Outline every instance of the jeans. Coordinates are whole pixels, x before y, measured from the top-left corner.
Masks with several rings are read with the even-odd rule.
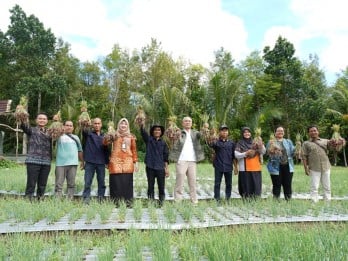
[[[154,199],[154,189],[155,181],[157,178],[157,182],[159,194],[159,200],[162,201],[165,199],[165,189],[164,191],[165,185],[165,173],[164,169],[160,170],[156,170],[151,168],[146,167],[146,171],[148,184],[148,198],[150,199]]]
[[[85,165],[85,171],[84,178],[85,182],[84,186],[83,197],[85,200],[90,198],[91,188],[92,183],[94,176],[95,171],[97,175],[98,189],[98,197],[104,197],[105,192],[106,188],[105,183],[105,165],[103,164],[97,164],[86,162]]]
[[[36,184],[37,186],[37,196],[39,199],[44,196],[45,191],[47,183],[48,177],[51,167],[50,165],[43,165],[27,163],[26,165],[27,167],[27,182],[26,186],[25,195],[31,199],[34,194]]]
[[[222,172],[215,169],[214,189],[214,197],[216,200],[220,200],[220,190],[222,178],[224,175],[225,180],[225,184],[226,186],[225,191],[225,195],[226,199],[230,199],[231,195],[232,185],[232,171],[230,172]]]

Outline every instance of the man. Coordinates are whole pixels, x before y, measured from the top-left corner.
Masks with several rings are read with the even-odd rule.
[[[320,138],[319,133],[318,126],[312,125],[308,127],[309,140],[304,142],[302,148],[302,159],[306,175],[310,176],[311,180],[311,187],[310,189],[311,197],[314,202],[318,202],[318,189],[321,180],[324,192],[324,199],[330,202],[331,198],[330,177],[330,169],[331,167],[327,152],[329,144],[329,140]]]
[[[168,162],[168,157],[169,153],[167,144],[162,138],[164,131],[164,127],[160,125],[153,125],[150,129],[150,136],[144,128],[144,124],[140,125],[141,129],[141,135],[146,145],[145,163],[146,167],[146,172],[148,184],[148,198],[154,200],[154,186],[156,178],[157,182],[159,194],[159,200],[161,206],[165,197],[165,177],[169,177]]]
[[[77,135],[72,134],[74,129],[72,121],[66,121],[64,124],[64,135],[60,136],[57,142],[56,167],[55,172],[56,176],[55,183],[55,193],[57,197],[61,197],[62,195],[63,184],[65,179],[67,180],[67,195],[69,199],[72,199],[75,193],[75,181],[78,163],[79,159],[81,163],[81,167],[83,167],[83,162],[82,147],[79,139]]]
[[[235,149],[235,145],[232,141],[228,139],[229,132],[228,126],[222,124],[219,129],[219,136],[218,140],[213,140],[209,142],[209,146],[213,148],[215,152],[215,157],[213,161],[214,171],[214,199],[220,202],[220,190],[222,178],[224,175],[226,188],[225,189],[225,196],[226,200],[230,199],[231,195],[232,187],[232,176],[233,164],[236,165],[234,160],[235,158],[234,153]],[[236,171],[235,174],[239,174]]]
[[[107,146],[103,146],[103,141],[104,135],[101,131],[102,126],[102,122],[100,118],[95,118],[92,122],[93,130],[83,129],[82,131],[84,143],[84,167],[85,171],[84,178],[85,182],[84,186],[83,197],[84,203],[89,204],[90,200],[91,187],[95,172],[97,174],[98,190],[98,199],[99,201],[103,200],[105,193],[106,186],[105,185],[105,168],[109,161],[109,155]]]
[[[169,159],[176,162],[176,182],[175,186],[174,197],[176,201],[181,201],[183,197],[183,193],[184,179],[187,175],[190,194],[190,198],[193,205],[198,203],[196,192],[196,163],[200,161],[204,160],[204,153],[201,146],[200,141],[201,136],[200,132],[192,129],[192,119],[189,117],[184,117],[182,121],[183,130],[181,131],[181,135],[178,140],[176,140],[171,150],[169,155]]]
[[[28,135],[28,144],[29,148],[25,162],[27,169],[27,181],[25,193],[25,196],[32,200],[34,193],[37,184],[37,198],[40,200],[44,195],[47,183],[49,173],[51,168],[52,152],[52,145],[51,138],[47,132],[46,126],[48,122],[47,114],[43,113],[39,113],[36,118],[36,127],[32,127],[26,122],[21,122],[20,127],[24,133]]]

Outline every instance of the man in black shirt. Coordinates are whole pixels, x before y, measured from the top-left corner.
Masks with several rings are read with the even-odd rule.
[[[169,153],[168,151],[168,147],[165,141],[161,138],[164,133],[164,127],[160,125],[153,125],[150,130],[150,135],[146,132],[143,125],[141,125],[141,134],[143,139],[146,144],[146,152],[145,159],[146,171],[148,183],[148,199],[154,199],[154,187],[156,177],[157,181],[159,193],[159,200],[161,205],[165,198],[165,194],[164,190],[165,186],[165,177],[169,177],[168,162],[168,157]]]

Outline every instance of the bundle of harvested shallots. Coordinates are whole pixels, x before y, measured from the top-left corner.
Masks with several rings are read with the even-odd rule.
[[[270,138],[268,152],[271,156],[280,156],[282,155],[281,148],[278,144],[277,145],[276,139],[273,133],[270,136]]]
[[[134,122],[136,126],[143,126],[145,124],[146,116],[144,111],[142,107],[143,106],[138,106],[137,111],[137,112]]]
[[[48,127],[47,131],[49,135],[50,135],[53,140],[57,140],[60,136],[64,134],[64,127],[62,122],[61,121],[61,114],[59,110],[53,117],[53,121],[49,127]]]
[[[89,115],[87,111],[87,101],[81,101],[81,113],[78,119],[78,123],[80,128],[83,129],[87,128],[91,126],[91,120]]]
[[[20,99],[20,103],[16,106],[16,109],[14,115],[17,123],[19,124],[23,123],[27,123],[29,120],[29,114],[26,110],[28,102],[28,101],[26,96],[22,96]]]
[[[174,145],[175,141],[179,140],[180,136],[181,136],[181,132],[180,128],[176,125],[176,121],[177,117],[175,116],[170,116],[168,119],[168,127],[165,131],[166,138],[167,137],[170,141],[172,145],[173,143]]]
[[[339,134],[340,127],[341,126],[337,124],[333,124],[332,128],[333,132],[332,138],[329,141],[329,147],[338,152],[343,151],[341,150],[345,147],[346,143],[345,139],[341,137],[340,132]]]
[[[114,141],[116,135],[116,131],[114,127],[114,122],[110,121],[108,123],[108,130],[106,134],[104,136],[104,140],[105,140],[109,143],[113,141]]]

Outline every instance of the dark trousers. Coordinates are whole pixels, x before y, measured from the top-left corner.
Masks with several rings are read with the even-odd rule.
[[[121,174],[110,174],[109,176],[110,198],[110,199],[116,203],[118,203],[118,201],[123,200],[128,204],[132,203],[133,197],[133,173],[123,173]]]
[[[104,197],[105,192],[106,188],[105,183],[105,165],[103,164],[96,164],[88,162],[86,162],[85,165],[84,181],[85,181],[84,185],[83,198],[86,199],[90,199],[91,187],[95,172],[96,172],[97,176],[98,190],[98,197]]]
[[[244,198],[257,197],[261,196],[262,182],[262,176],[261,171],[239,171],[238,181],[238,185],[239,193],[243,199]]]
[[[291,199],[292,193],[292,181],[293,173],[289,171],[289,166],[290,165],[286,164],[284,165],[280,165],[279,171],[279,175],[271,175],[271,178],[273,186],[272,193],[275,198],[279,198],[280,197],[281,187],[283,187],[284,196],[286,200],[287,200]]]
[[[164,169],[162,170],[157,170],[150,168],[146,167],[146,172],[148,184],[148,198],[150,199],[154,199],[154,189],[155,181],[157,178],[157,182],[159,194],[159,200],[162,202],[165,198],[165,173]]]
[[[214,189],[214,197],[216,200],[220,200],[220,186],[221,188],[222,177],[224,176],[226,188],[225,189],[225,195],[226,199],[230,199],[231,195],[232,187],[232,171],[228,172],[222,172],[215,169]]]
[[[26,164],[27,170],[27,183],[26,185],[25,196],[32,198],[34,194],[36,184],[37,186],[37,194],[36,192],[38,199],[39,199],[44,196],[45,191],[49,174],[50,172],[51,166],[49,165],[41,165],[28,163]]]

